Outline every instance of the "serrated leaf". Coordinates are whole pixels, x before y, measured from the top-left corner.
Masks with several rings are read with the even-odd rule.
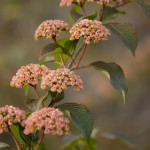
[[[77,12],[80,10],[80,6],[73,6],[70,11],[70,15],[74,22],[78,21],[77,20],[83,16],[83,15]]]
[[[110,132],[107,132],[101,133],[102,136],[106,138],[111,140],[115,140],[124,144],[128,146],[133,148],[137,148],[138,146],[136,142],[134,141],[132,141],[134,140],[130,138],[124,134],[119,132],[115,132],[114,131]]]
[[[137,2],[142,9],[143,9],[144,13],[150,17],[150,1],[146,0],[137,0]]]
[[[110,31],[120,38],[125,45],[130,49],[133,55],[135,55],[135,51],[137,47],[138,38],[137,35],[135,27],[129,23],[111,23],[106,25],[110,30]]]
[[[42,50],[40,53],[40,59],[39,57],[40,60],[45,57],[51,54],[51,52],[55,51],[58,47],[59,48],[58,44],[54,43],[49,43],[51,44],[46,45]]]
[[[79,40],[68,40],[70,41],[65,42],[64,48],[68,51],[69,56],[71,56],[72,57],[75,51],[76,47],[77,44]]]
[[[41,104],[45,102],[49,95],[49,92],[47,92],[46,95],[42,96],[37,102],[37,110],[39,110],[41,105]]]
[[[125,14],[125,12],[121,12],[119,11],[115,8],[109,7],[110,6],[105,6],[104,11],[104,12],[103,16],[102,21],[111,20],[109,19],[114,19],[120,14]]]
[[[31,110],[35,111],[36,110],[37,100],[37,99],[26,98],[25,103],[26,106]]]
[[[76,145],[80,146],[78,147],[84,146],[84,149],[89,150],[95,150],[95,148],[96,148],[98,144],[96,140],[97,139],[91,138],[90,139],[90,143],[87,142],[85,138],[81,137],[80,137],[76,139],[71,141],[72,142],[67,143],[63,148],[63,150],[73,150],[71,149],[75,148]]]
[[[0,149],[6,148],[10,146],[9,145],[5,143],[1,142],[0,143]]]
[[[71,119],[74,124],[77,128],[79,128],[80,131],[89,143],[90,140],[90,136],[92,132],[94,124],[93,118],[91,114],[87,108],[83,105],[82,104],[70,103],[65,103],[63,104],[58,106],[58,108],[65,111],[65,110],[69,112],[70,116]]]
[[[24,85],[25,96],[27,96],[27,95],[30,85],[28,84],[29,85]]]
[[[124,100],[125,103],[125,97],[126,95],[128,90],[127,83],[125,79],[125,77],[123,71],[120,66],[115,63],[108,63],[101,61],[96,61],[98,62],[94,62],[90,64],[93,67],[97,70],[98,70],[102,72],[110,79],[111,83],[113,86],[115,88],[121,92],[123,96]]]
[[[52,99],[50,105],[52,104],[55,99],[57,95],[57,92],[53,92],[49,90],[50,91],[48,91],[51,96]],[[64,91],[63,91],[60,93],[59,94],[55,103],[59,102],[64,99]]]

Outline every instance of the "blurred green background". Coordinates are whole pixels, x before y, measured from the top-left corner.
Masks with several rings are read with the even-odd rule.
[[[75,102],[84,104],[89,108],[93,115],[95,120],[95,127],[99,127],[103,131],[119,131],[129,136],[137,142],[140,150],[150,150],[150,65],[150,20],[136,4],[134,1],[125,6],[119,9],[127,12],[126,15],[121,15],[113,21],[124,22],[131,22],[137,29],[139,40],[135,58],[133,57],[131,53],[118,38],[112,35],[108,42],[89,45],[86,51],[86,53],[81,64],[85,65],[97,60],[100,60],[108,62],[115,62],[121,65],[125,73],[126,78],[128,82],[129,90],[126,100],[126,104],[124,106],[122,97],[111,85],[106,77],[99,72],[92,69],[77,70],[76,73],[80,75],[84,83],[84,89],[78,93],[74,91],[71,88],[65,92],[66,96],[64,102]],[[50,42],[44,39],[37,41],[34,40],[34,33],[39,24],[44,20],[53,19],[58,19],[68,21],[69,8],[67,7],[60,8],[59,5],[60,0],[0,0],[0,106],[3,106],[7,104],[16,106],[27,111],[30,111],[25,107],[24,102],[25,98],[23,89],[16,89],[9,86],[12,77],[20,67],[21,65],[33,63],[38,63],[39,55],[41,48]],[[97,150],[130,150],[131,148],[119,143],[110,141],[101,137],[98,137],[99,145]],[[54,150],[59,150],[63,142],[63,137],[61,137],[46,135],[44,142],[47,149]],[[0,137],[0,141],[9,143],[13,148],[14,144],[11,137],[7,133],[3,133]],[[86,4],[86,10],[89,14],[99,7],[93,3]],[[36,95],[31,89],[30,96],[34,97]]]

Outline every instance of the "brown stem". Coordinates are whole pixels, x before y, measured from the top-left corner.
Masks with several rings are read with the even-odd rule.
[[[82,53],[75,67],[76,68],[79,66],[80,62],[81,61],[85,51],[87,44],[85,43]]]
[[[61,53],[59,53],[60,58],[61,58],[62,65],[65,69],[65,64]]]
[[[20,150],[19,144],[17,140],[13,134],[10,128],[9,127],[8,125],[8,130],[13,139],[14,140],[18,150]]]
[[[103,4],[101,13],[100,17],[100,21],[102,21],[104,13],[105,4]]]
[[[90,68],[92,66],[82,66],[80,67],[70,69],[72,70],[79,69]]]
[[[55,103],[59,95],[59,94],[58,92],[54,100],[50,106],[50,107],[54,107],[53,106]]]
[[[37,150],[38,150],[39,147],[42,142],[42,141],[44,137],[44,130],[43,133],[41,137],[40,141],[37,146],[36,149]]]
[[[40,99],[39,93],[38,92],[36,86],[32,86],[34,89],[38,99]],[[44,108],[44,104],[42,102],[41,104],[41,108]]]
[[[83,10],[83,15],[86,16],[86,12],[83,5],[82,7],[81,5],[82,12]]]

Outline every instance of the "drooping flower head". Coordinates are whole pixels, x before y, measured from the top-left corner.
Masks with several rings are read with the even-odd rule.
[[[55,92],[56,90],[59,94],[60,93],[68,87],[66,86],[71,86],[76,90],[78,91],[83,88],[82,81],[78,75],[75,75],[75,73],[69,69],[65,68],[60,68],[62,69],[52,70],[50,71],[48,75],[42,77],[41,86],[42,89],[46,89],[47,86],[51,87],[51,91]]]
[[[25,112],[21,110],[18,108],[11,106],[5,105],[7,106],[1,107],[0,108],[0,134],[4,132],[5,131],[7,132],[8,131],[8,127],[16,123],[20,123],[22,126],[22,123],[25,119]]]
[[[90,44],[90,41],[93,40],[94,42],[95,43],[99,41],[100,40],[104,40],[102,41],[108,40],[107,38],[110,34],[109,30],[102,24],[102,22],[95,20],[94,21],[92,20],[84,19],[82,20],[73,26],[70,30],[71,35],[70,40],[78,39],[82,37],[85,39],[85,43]]]
[[[69,31],[69,24],[63,21],[59,20],[47,20],[43,22],[39,25],[39,26],[35,32],[35,39],[37,40],[41,37],[46,37],[46,39],[51,39],[56,37],[60,35],[61,31]]]
[[[21,67],[17,72],[15,77],[14,75],[10,84],[11,86],[19,88],[23,88],[25,86],[23,85],[27,85],[29,84],[34,86],[38,84],[39,78],[40,80],[42,76],[47,74],[49,73],[49,69],[46,66],[37,64],[28,64],[30,65],[22,66]]]
[[[70,135],[70,129],[69,122],[68,118],[66,118],[64,117],[62,112],[57,109],[48,107],[50,108],[44,108],[38,111],[33,112],[25,121],[24,124],[25,128],[24,132],[27,136],[30,132],[31,133],[35,132],[35,130],[44,130],[44,134],[48,134],[50,133],[54,135],[56,134],[58,135],[62,135],[64,133],[66,135]]]
[[[79,5],[85,4],[83,3],[87,0],[61,0],[60,5],[61,7],[65,6],[69,6],[68,7],[72,5],[72,3],[76,3],[75,4],[77,3]]]

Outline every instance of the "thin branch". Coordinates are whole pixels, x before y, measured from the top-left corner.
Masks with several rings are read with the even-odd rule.
[[[90,68],[92,66],[80,66],[82,67],[73,68],[70,70],[82,69],[86,68]]]
[[[86,12],[83,5],[81,6],[80,6],[82,10],[84,16],[86,16]]]
[[[85,51],[87,44],[85,43],[82,53],[76,65],[76,69],[78,67],[81,61]]]
[[[44,137],[44,130],[43,133],[41,137],[40,141],[37,146],[36,149],[37,150],[39,149],[40,144],[41,144]]]
[[[55,98],[50,106],[50,107],[54,107],[53,106],[55,103],[59,95],[59,94],[58,92]]]
[[[18,150],[20,150],[20,148],[19,144],[17,140],[13,134],[10,128],[9,127],[8,125],[8,130],[14,141],[16,145]]]
[[[105,4],[103,4],[100,17],[100,21],[102,21],[104,13]]]
[[[61,53],[59,53],[60,58],[62,63],[62,65],[65,69],[65,64]]]

